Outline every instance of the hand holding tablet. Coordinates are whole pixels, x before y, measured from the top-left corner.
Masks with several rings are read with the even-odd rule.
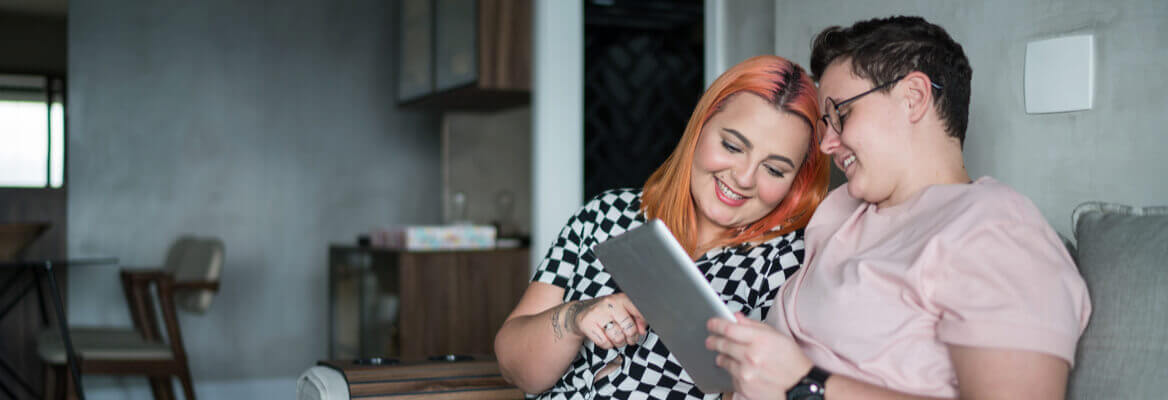
[[[700,390],[707,393],[727,392],[734,389],[729,373],[715,364],[716,352],[706,349],[705,340],[709,334],[706,328],[707,320],[715,317],[736,321],[735,317],[702,275],[693,262],[662,221],[654,219],[639,227],[612,238],[596,246],[595,253],[608,272],[692,378]]]

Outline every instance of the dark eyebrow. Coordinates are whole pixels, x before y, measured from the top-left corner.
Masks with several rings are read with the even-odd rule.
[[[783,156],[777,155],[771,154],[773,155],[768,156],[767,159],[771,159],[779,161],[785,162],[790,165],[790,167],[794,168],[795,167],[793,162],[788,158]]]
[[[729,128],[723,128],[723,131],[733,135],[745,145],[749,149],[753,148],[752,144],[746,137],[736,130]],[[779,155],[772,154],[766,158],[788,163],[793,169],[795,166],[792,160],[786,157]]]
[[[752,143],[743,135],[735,129],[727,128],[723,128],[724,131],[729,133],[733,135],[745,145],[748,149],[752,149],[753,147]]]

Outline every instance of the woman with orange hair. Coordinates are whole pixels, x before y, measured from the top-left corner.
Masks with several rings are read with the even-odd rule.
[[[757,56],[730,68],[710,86],[697,104],[679,144],[661,167],[648,179],[643,189],[615,189],[598,195],[572,216],[536,271],[533,281],[496,336],[495,349],[503,376],[524,391],[545,399],[575,399],[644,397],[694,399],[719,397],[702,393],[651,329],[629,299],[619,290],[591,250],[598,244],[656,217],[664,221],[729,308],[756,319],[765,318],[779,286],[800,267],[803,250],[802,230],[827,191],[829,161],[813,147],[819,143],[817,93],[811,79],[801,67],[778,56]]]

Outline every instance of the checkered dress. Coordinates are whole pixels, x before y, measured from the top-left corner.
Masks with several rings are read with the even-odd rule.
[[[640,344],[608,350],[597,347],[587,339],[567,371],[549,391],[528,397],[542,399],[717,399],[721,394],[704,394],[697,389],[690,377],[651,329]],[[548,283],[565,288],[564,301],[584,300],[620,292],[611,277],[593,254],[593,246],[644,223],[646,217],[640,212],[641,194],[639,190],[619,189],[605,192],[590,201],[570,218],[534,274],[533,281]],[[713,249],[697,260],[697,266],[732,311],[740,311],[753,319],[762,320],[772,305],[779,286],[800,267],[804,252],[803,231],[799,230],[750,248],[745,246]],[[594,382],[595,373],[619,356],[624,358],[621,367]]]

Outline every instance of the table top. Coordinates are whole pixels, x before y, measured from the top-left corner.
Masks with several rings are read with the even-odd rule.
[[[92,257],[79,257],[57,258],[34,259],[14,260],[0,261],[0,268],[31,268],[47,266],[52,267],[68,267],[81,266],[112,265],[116,264],[120,261],[115,257],[108,257],[94,256]]]

